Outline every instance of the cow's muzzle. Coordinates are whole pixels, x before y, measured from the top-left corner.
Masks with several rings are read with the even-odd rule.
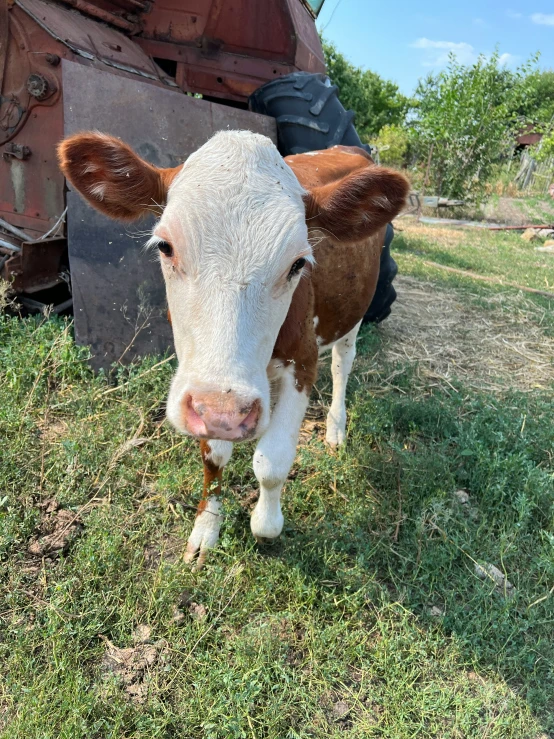
[[[231,441],[240,441],[252,438],[255,434],[261,416],[261,402],[259,398],[246,400],[239,397],[230,391],[217,392],[196,392],[192,391],[185,394],[181,404],[181,416],[183,425],[189,433],[199,438],[216,439]]]

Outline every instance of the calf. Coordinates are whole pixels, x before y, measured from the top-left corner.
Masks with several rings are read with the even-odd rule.
[[[386,224],[400,212],[408,191],[408,181],[398,172],[375,166],[363,149],[339,146],[325,151],[290,156],[283,160],[269,138],[248,132],[219,132],[177,169],[159,169],[143,161],[119,139],[96,133],[82,133],[64,140],[58,150],[63,174],[90,204],[112,218],[131,221],[152,210],[160,216],[148,243],[159,250],[178,361],[167,402],[167,416],[178,431],[199,438],[204,468],[204,490],[185,556],[202,566],[208,549],[216,545],[222,520],[220,498],[222,469],[230,459],[233,443],[257,438],[253,467],[261,489],[251,520],[251,530],[258,540],[275,539],[283,528],[280,494],[294,459],[299,431],[316,377],[318,354],[332,347],[333,396],[327,419],[326,441],[333,447],[344,442],[346,424],[345,391],[355,355],[356,334],[375,291]]]

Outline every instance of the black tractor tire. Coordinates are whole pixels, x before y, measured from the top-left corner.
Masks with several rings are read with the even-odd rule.
[[[249,106],[252,111],[267,115],[277,119],[278,147],[283,156],[330,148],[336,145],[359,146],[370,152],[370,146],[362,144],[353,124],[354,112],[345,110],[338,98],[338,89],[325,75],[295,72],[265,84],[253,93],[249,101]]]
[[[267,83],[254,92],[249,99],[249,110],[270,116],[276,119],[279,151],[284,156],[331,148],[336,145],[355,146],[361,147],[371,154],[371,147],[362,143],[353,124],[354,112],[345,110],[338,97],[338,89],[326,75],[295,72]],[[379,279],[373,300],[363,319],[364,323],[369,322],[378,323],[388,317],[397,294],[391,283],[399,270],[390,253],[390,246],[394,233],[392,225],[388,224],[381,258]]]

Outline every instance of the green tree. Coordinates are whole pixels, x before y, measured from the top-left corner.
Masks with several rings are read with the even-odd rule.
[[[419,161],[430,162],[430,177],[429,188],[436,194],[447,197],[479,200],[484,193],[486,185],[493,175],[497,164],[512,151],[515,132],[521,128],[521,110],[530,91],[534,59],[512,72],[499,65],[499,53],[495,52],[490,58],[480,57],[474,65],[461,65],[452,54],[447,68],[438,74],[429,76],[419,83],[416,92],[417,107],[412,125],[412,137]]]
[[[548,126],[554,116],[554,70],[550,69],[548,70],[533,70],[527,79],[528,94],[521,107],[521,114],[530,122],[539,126]]]
[[[400,168],[405,165],[409,147],[409,133],[406,128],[394,124],[390,125],[386,124],[381,130],[377,138],[370,143],[376,144],[379,154],[379,160],[380,164]]]
[[[404,123],[411,101],[399,92],[398,86],[392,82],[384,79],[374,72],[354,66],[336,48],[332,43],[322,40],[324,54],[329,76],[333,83],[338,86],[340,99],[345,108],[354,110],[356,114],[355,122],[356,128],[361,138],[366,141],[371,137],[377,135],[383,126]]]

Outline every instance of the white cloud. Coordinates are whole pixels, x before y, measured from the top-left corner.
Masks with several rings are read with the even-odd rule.
[[[488,27],[488,24],[482,18],[478,17],[479,18],[474,18],[472,21],[473,25],[477,26],[478,27],[484,28]]]
[[[535,13],[531,16],[531,20],[536,24],[550,26],[554,26],[554,14]]]
[[[453,53],[459,63],[466,65],[474,64],[478,59],[480,55],[489,60],[491,53],[485,53],[479,54],[473,46],[466,42],[435,41],[423,37],[418,39],[409,46],[412,48],[423,50],[422,66],[432,68],[439,68],[443,67],[447,64],[450,54]],[[499,66],[509,65],[517,61],[518,57],[509,53],[502,53],[499,58]]]
[[[465,64],[472,63],[477,59],[477,55],[472,45],[465,42],[435,41],[423,37],[418,39],[410,45],[413,48],[424,50],[425,54],[422,63],[425,66],[435,67],[436,66],[442,66],[448,61],[449,53],[454,53],[459,62]]]
[[[505,53],[501,55],[500,56],[498,62],[500,67],[501,66],[508,65],[515,61],[516,61],[517,57],[516,56],[509,53]]]
[[[512,10],[507,10],[507,16],[510,18],[515,20],[523,18],[523,14],[519,12],[516,12]]]

